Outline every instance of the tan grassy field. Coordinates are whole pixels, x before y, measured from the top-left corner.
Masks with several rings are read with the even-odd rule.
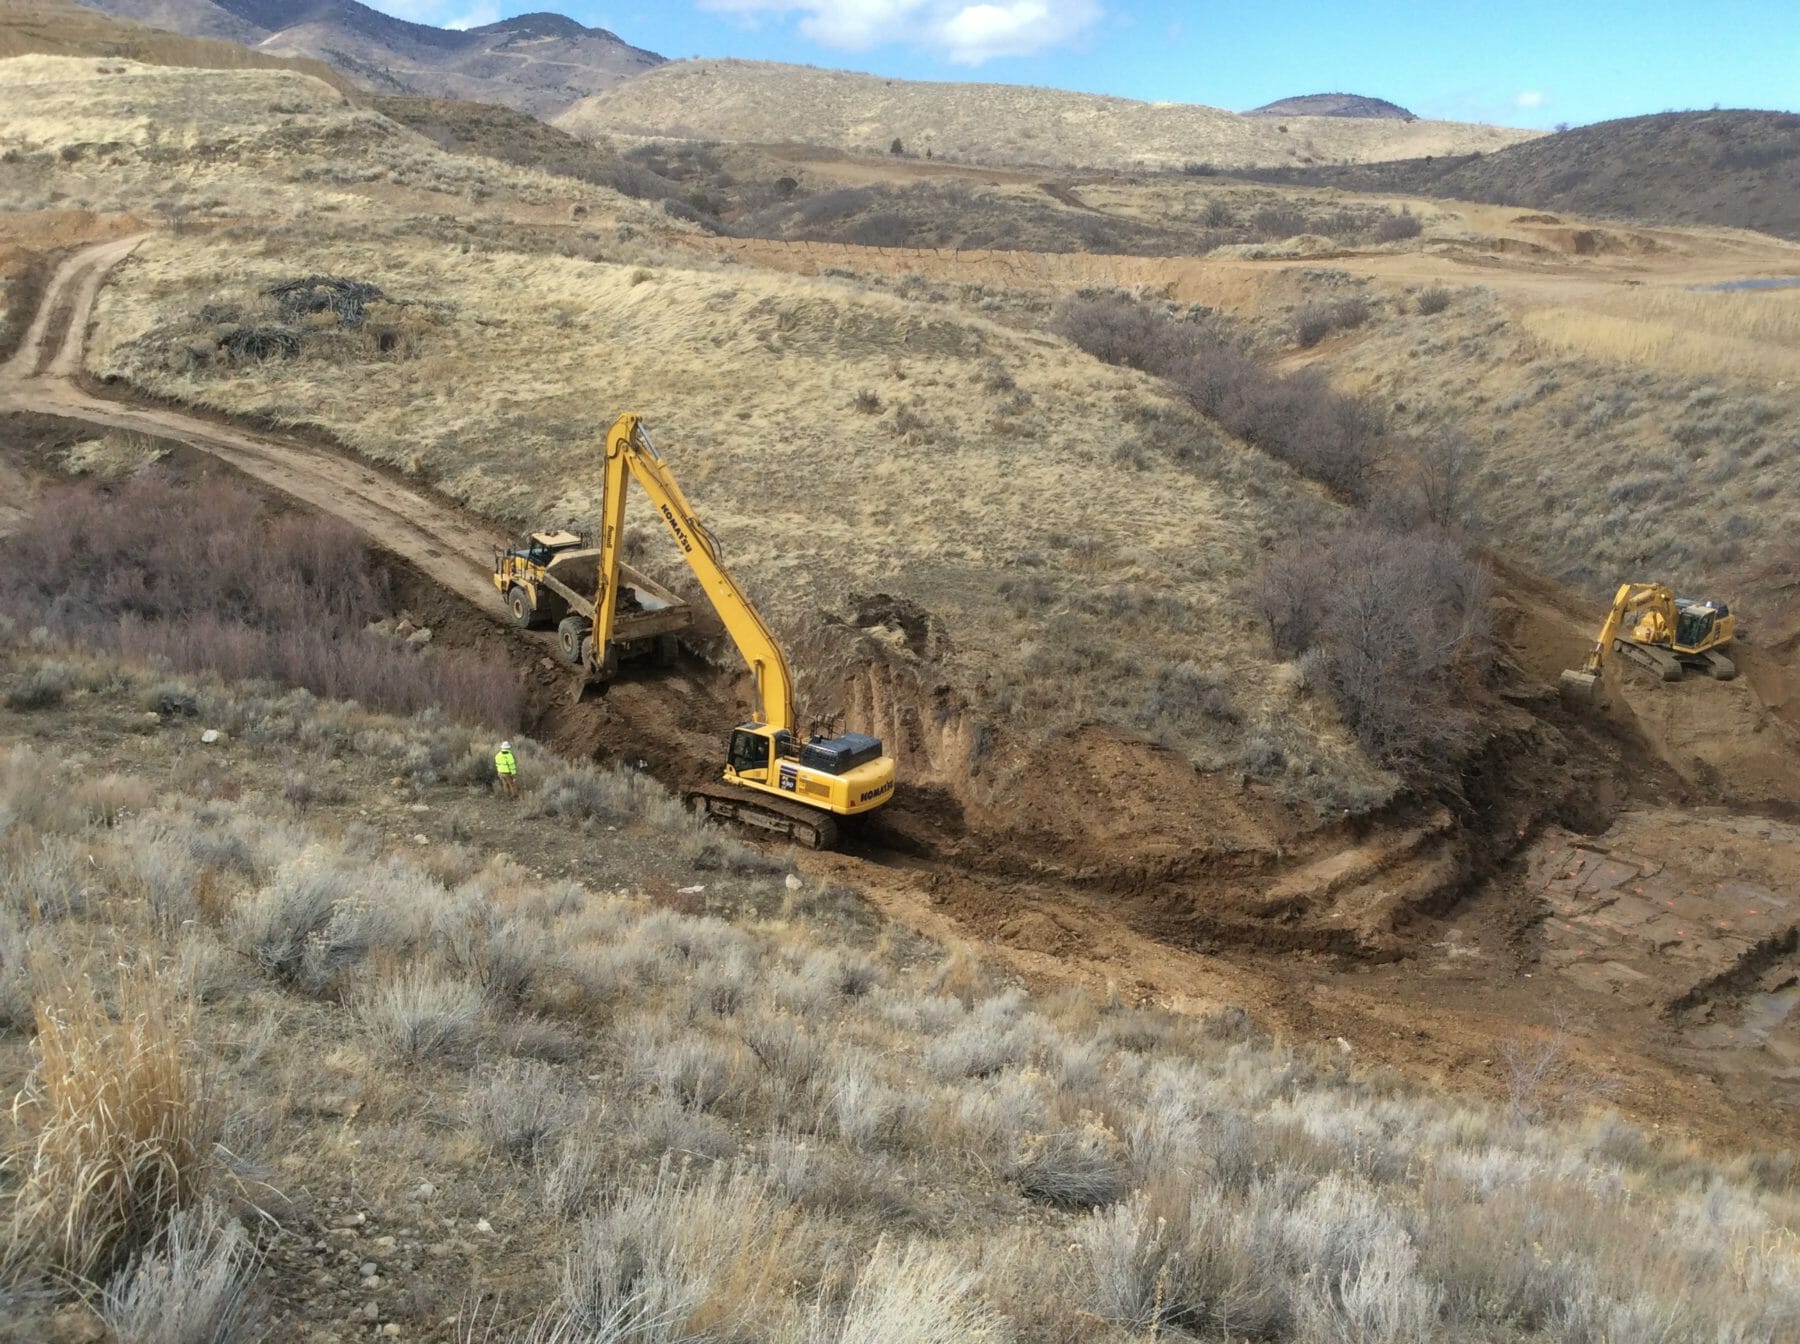
[[[71,57],[25,56],[0,61],[0,92],[8,111],[0,130],[0,154],[8,155],[0,208],[17,211],[52,207],[135,212],[179,223],[250,216],[315,217],[445,211],[502,196],[514,221],[568,221],[578,208],[593,228],[628,220],[667,232],[683,226],[603,188],[482,159],[447,154],[309,75],[290,70],[204,71]]]
[[[609,1335],[764,1344],[1115,1344],[1231,1338],[1432,1340],[1567,1337],[1787,1338],[1800,1326],[1791,1153],[1699,1154],[1593,1106],[1598,1083],[1556,1034],[1517,1041],[1505,1103],[1486,1103],[1357,1067],[1338,1048],[1271,1041],[1229,1004],[1176,1014],[1073,991],[1037,995],[995,980],[966,953],[881,924],[855,893],[700,830],[659,787],[631,774],[557,764],[524,742],[525,799],[504,805],[485,782],[486,743],[430,717],[402,721],[268,687],[183,679],[9,641],[0,653],[0,863],[0,1065],[20,1087],[0,1126],[9,1171],[0,1209],[0,1339],[208,1340],[442,1338],[512,1344]],[[229,734],[201,747],[201,724]]]
[[[252,69],[283,69],[303,72],[341,89],[350,89],[352,83],[324,62],[275,56],[227,41],[187,37],[105,15],[69,0],[9,0],[0,12],[0,59],[32,54],[125,59],[151,64],[229,70]]]
[[[1329,726],[1298,700],[1259,646],[1237,595],[1267,534],[1306,518],[1322,524],[1336,509],[1276,466],[1215,434],[1135,375],[1105,368],[1062,345],[938,305],[739,268],[613,264],[461,249],[404,236],[353,240],[295,232],[152,240],[116,275],[99,308],[91,369],[170,397],[281,423],[317,425],[358,451],[429,480],[485,513],[514,522],[588,523],[598,512],[598,437],[616,410],[639,409],[750,589],[795,643],[854,608],[853,594],[892,593],[928,611],[939,638],[932,662],[992,720],[1041,740],[1095,720],[1134,734],[1163,735],[1210,766],[1227,765],[1257,732],[1281,734],[1300,772],[1314,762],[1365,791],[1373,782]],[[211,325],[195,315],[209,304],[243,322],[273,320],[263,289],[307,270],[371,279],[396,299],[451,302],[452,312],[425,318],[409,358],[377,357],[329,340],[296,360],[196,364],[187,347]],[[1207,716],[1160,691],[1205,644],[1239,646],[1217,674],[1243,724]],[[638,511],[644,563],[675,579],[680,569],[646,507]],[[827,675],[808,687],[826,703],[842,694]]]
[[[910,154],[976,163],[1041,165],[1064,168],[1175,169],[1197,162],[1224,168],[1318,162],[1361,162],[1495,149],[1531,138],[1536,132],[1450,122],[1248,117],[1201,105],[1152,103],[1022,86],[901,81],[841,71],[733,60],[674,61],[631,80],[628,94],[587,98],[555,120],[562,128],[584,136],[613,134],[769,142],[799,140],[859,152],[886,152],[897,137]]]
[[[1796,298],[1786,293],[1697,293],[1678,286],[1591,286],[1572,280],[1559,303],[1554,289],[1460,288],[1442,314],[1420,315],[1414,297],[1399,296],[1392,315],[1322,350],[1320,357],[1343,382],[1398,407],[1397,423],[1429,437],[1447,432],[1473,445],[1482,459],[1481,488],[1471,503],[1470,525],[1497,545],[1600,598],[1625,579],[1666,581],[1690,592],[1743,600],[1732,584],[1739,570],[1788,552],[1800,507],[1800,348]]]

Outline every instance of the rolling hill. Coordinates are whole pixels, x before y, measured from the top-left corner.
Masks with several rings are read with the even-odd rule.
[[[1417,120],[1416,115],[1407,109],[1384,99],[1344,93],[1325,93],[1284,98],[1247,111],[1246,116],[1327,116],[1353,118]]]
[[[582,98],[662,63],[663,58],[625,43],[610,31],[589,28],[558,14],[532,13],[457,32],[398,19],[350,0],[91,0],[91,8],[191,36],[228,39],[275,55],[317,58],[381,91],[483,100],[548,118]]]
[[[864,74],[742,60],[699,60],[665,64],[633,80],[631,99],[586,98],[556,120],[558,125],[579,135],[626,134],[756,142],[804,140],[842,150],[887,152],[897,139],[905,152],[974,163],[1163,169],[1203,163],[1223,168],[1335,162],[1361,162],[1493,150],[1531,138],[1535,132],[1461,123],[1338,117],[1248,117],[1204,105],[1154,103],[1026,86],[893,80]]]
[[[1401,192],[1631,219],[1747,228],[1790,239],[1800,239],[1800,114],[1756,109],[1664,113],[1599,123],[1505,148],[1496,153],[1344,166],[1322,166],[1255,173],[1261,180],[1363,191]]]

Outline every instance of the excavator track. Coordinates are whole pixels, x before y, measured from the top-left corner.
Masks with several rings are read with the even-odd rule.
[[[1622,637],[1616,637],[1613,642],[1614,651],[1634,664],[1650,672],[1664,682],[1676,682],[1682,680],[1683,668],[1681,660],[1670,650]]]
[[[689,806],[700,809],[710,818],[733,821],[787,837],[797,844],[815,850],[826,850],[836,847],[839,832],[836,818],[831,814],[797,803],[792,803],[751,790],[720,783],[691,788],[685,795]]]

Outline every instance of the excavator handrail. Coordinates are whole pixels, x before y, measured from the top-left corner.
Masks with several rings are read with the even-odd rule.
[[[727,570],[719,543],[695,512],[634,412],[625,412],[616,419],[606,435],[601,534],[592,640],[595,663],[604,663],[615,624],[622,558],[624,513],[630,483],[634,478],[658,511],[755,679],[757,694],[756,720],[777,732],[791,731],[795,721],[793,677],[779,645],[763,618]]]

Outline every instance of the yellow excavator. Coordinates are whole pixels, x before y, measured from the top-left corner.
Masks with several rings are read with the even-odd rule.
[[[1679,598],[1665,585],[1650,583],[1622,583],[1595,642],[1581,668],[1565,670],[1560,679],[1562,693],[1571,700],[1592,701],[1597,695],[1604,658],[1615,652],[1666,681],[1679,681],[1689,667],[1700,670],[1721,681],[1736,677],[1735,663],[1720,650],[1730,645],[1735,635],[1735,617],[1725,602]]]
[[[792,673],[771,631],[724,565],[719,546],[689,504],[636,414],[621,414],[606,435],[597,583],[591,626],[576,618],[566,619],[559,635],[565,652],[580,668],[584,686],[616,676],[623,572],[622,554],[627,493],[633,480],[645,492],[678,546],[755,679],[755,717],[731,730],[722,778],[690,789],[687,801],[715,818],[732,820],[780,834],[810,848],[830,848],[838,838],[838,819],[871,812],[892,800],[896,767],[878,738],[852,731],[833,735],[797,733]]]

